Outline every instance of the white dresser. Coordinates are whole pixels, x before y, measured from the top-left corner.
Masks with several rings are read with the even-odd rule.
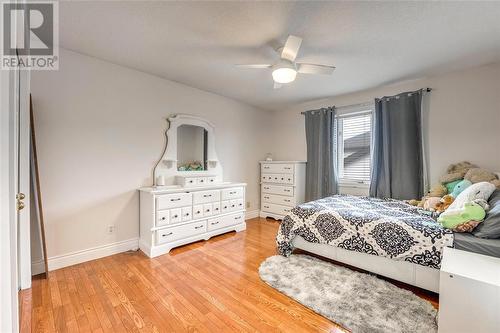
[[[211,237],[234,230],[238,232],[246,229],[245,216],[245,183],[232,183],[223,181],[222,165],[217,157],[215,146],[215,127],[208,120],[195,116],[183,114],[177,114],[167,118],[166,145],[163,155],[154,168],[154,186],[140,188],[140,236],[139,247],[147,256],[152,257],[168,253],[172,248],[200,240],[207,240]]]
[[[158,188],[148,187],[140,189],[140,249],[150,257],[154,257],[168,252],[175,247],[203,239],[207,241],[210,237],[231,231],[241,231],[246,229],[245,216],[245,183],[222,183],[211,186],[194,187],[190,188],[178,186],[167,186]]]
[[[306,162],[302,161],[261,161],[261,204],[260,217],[271,217],[277,219],[283,219],[290,211],[294,207],[299,204],[304,202],[305,198],[305,174]]]

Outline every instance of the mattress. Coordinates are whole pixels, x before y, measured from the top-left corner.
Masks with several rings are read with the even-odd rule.
[[[466,251],[500,258],[500,239],[488,239],[480,238],[468,233],[455,233],[454,238],[454,248]]]

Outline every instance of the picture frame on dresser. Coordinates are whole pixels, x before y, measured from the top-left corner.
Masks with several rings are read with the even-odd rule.
[[[168,127],[166,133],[167,140],[163,155],[153,170],[154,186],[140,188],[140,234],[139,247],[149,258],[169,253],[172,248],[201,240],[207,240],[211,237],[232,231],[240,232],[246,229],[245,215],[246,189],[246,183],[238,182],[224,182],[222,166],[217,157],[215,146],[215,128],[209,121],[197,116],[182,114],[176,114],[167,119]],[[178,166],[181,161],[179,148],[188,145],[189,152],[199,150],[201,160],[191,163],[201,169],[194,171]],[[191,126],[193,130],[203,133],[202,139],[192,140],[190,136],[184,136],[178,135],[178,129],[184,126]],[[179,140],[189,140],[193,142],[183,142]],[[181,159],[187,159],[184,154]]]
[[[277,220],[282,220],[290,211],[294,207],[305,201],[305,179],[306,161],[260,161],[261,177],[261,207],[259,215],[263,218],[271,217]]]

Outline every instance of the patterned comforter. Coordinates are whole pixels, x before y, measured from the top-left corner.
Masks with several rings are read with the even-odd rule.
[[[309,242],[327,244],[348,250],[386,257],[396,260],[406,261],[438,269],[440,268],[443,248],[453,244],[453,232],[444,228],[424,211],[418,208],[397,200],[343,195],[337,195],[314,201],[297,206],[282,221],[277,236],[277,244],[279,253],[285,256],[289,256],[293,249],[291,242],[295,236],[299,235]]]

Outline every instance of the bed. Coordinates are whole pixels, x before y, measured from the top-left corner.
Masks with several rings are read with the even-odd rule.
[[[439,292],[439,270],[444,247],[451,247],[483,254],[500,256],[500,239],[481,239],[469,234],[456,234],[437,223],[430,213],[422,209],[409,205],[402,201],[391,199],[383,199],[345,195],[336,195],[297,206],[284,218],[279,228],[276,240],[279,253],[285,256],[290,255],[294,249],[299,249],[359,268],[434,292]]]

